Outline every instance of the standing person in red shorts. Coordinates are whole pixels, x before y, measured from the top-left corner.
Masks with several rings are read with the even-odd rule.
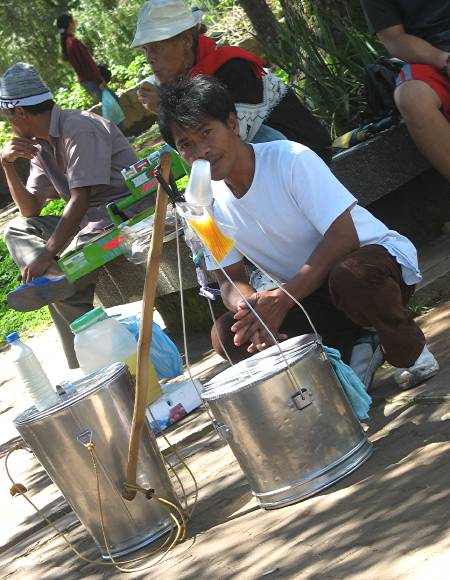
[[[391,55],[400,59],[406,63],[399,76],[394,96],[396,104],[406,123],[411,136],[417,146],[439,172],[450,181],[450,0],[360,0],[371,30],[375,33]]]

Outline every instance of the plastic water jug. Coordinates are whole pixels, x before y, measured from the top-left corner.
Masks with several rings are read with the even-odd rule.
[[[128,367],[132,376],[136,377],[137,357],[137,341],[130,331],[122,324],[114,318],[109,318],[103,308],[97,307],[74,321],[70,326],[75,335],[74,342],[75,351],[82,370],[86,375],[117,362],[124,362]],[[153,365],[150,362],[149,381],[149,403],[159,398],[162,394]]]
[[[43,411],[58,403],[59,399],[40,363],[37,359],[32,349],[20,340],[19,334],[16,332],[7,335],[7,341],[11,347],[11,352],[12,360],[25,387],[38,411]]]

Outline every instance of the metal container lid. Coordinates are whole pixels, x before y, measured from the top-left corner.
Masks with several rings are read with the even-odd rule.
[[[201,394],[202,398],[206,400],[214,400],[235,392],[249,388],[265,379],[276,375],[286,370],[286,361],[289,366],[315,349],[318,344],[313,333],[292,338],[271,347],[240,362],[220,373],[205,385]],[[284,356],[280,354],[280,347],[282,351]]]
[[[13,423],[18,426],[48,417],[58,412],[67,407],[70,407],[94,392],[100,389],[111,382],[124,373],[128,372],[128,368],[124,363],[118,362],[94,372],[72,383],[72,385],[76,391],[68,398],[62,399],[60,403],[56,404],[41,412],[34,406],[27,409],[21,413],[14,419]]]

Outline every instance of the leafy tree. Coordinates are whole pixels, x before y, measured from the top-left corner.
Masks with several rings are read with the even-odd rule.
[[[36,66],[52,89],[56,89],[60,84],[69,78],[69,71],[58,63],[59,51],[55,21],[58,15],[71,9],[75,6],[77,0],[46,0],[20,1],[4,0],[0,5],[0,44],[2,48],[0,52],[0,73],[16,62],[25,61]]]
[[[270,60],[285,69],[289,76],[289,80],[310,107],[314,111],[327,121],[333,134],[339,133],[353,127],[361,122],[364,105],[361,83],[363,67],[377,58],[377,44],[367,33],[360,6],[358,0],[279,0],[284,22],[278,26],[279,42],[272,43],[272,33],[267,36],[258,12],[265,13],[267,6],[264,0],[239,0],[252,23],[258,38],[268,54]],[[264,15],[264,21],[269,20]]]

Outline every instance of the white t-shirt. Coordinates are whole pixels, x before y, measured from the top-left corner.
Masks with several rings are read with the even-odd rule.
[[[349,208],[361,245],[378,244],[384,246],[400,265],[405,283],[411,285],[421,281],[416,249],[407,238],[388,228],[364,208],[357,205],[357,200],[337,179],[322,160],[312,151],[303,145],[288,141],[274,141],[252,145],[255,153],[255,174],[250,188],[242,198],[236,198],[224,181],[212,181],[214,200],[213,210],[216,221],[228,227],[222,229],[235,240],[236,244],[220,264],[224,267],[240,261],[246,255],[278,280],[284,282],[292,278],[305,263],[336,218]],[[210,271],[218,268],[214,260],[207,255],[207,266]]]

